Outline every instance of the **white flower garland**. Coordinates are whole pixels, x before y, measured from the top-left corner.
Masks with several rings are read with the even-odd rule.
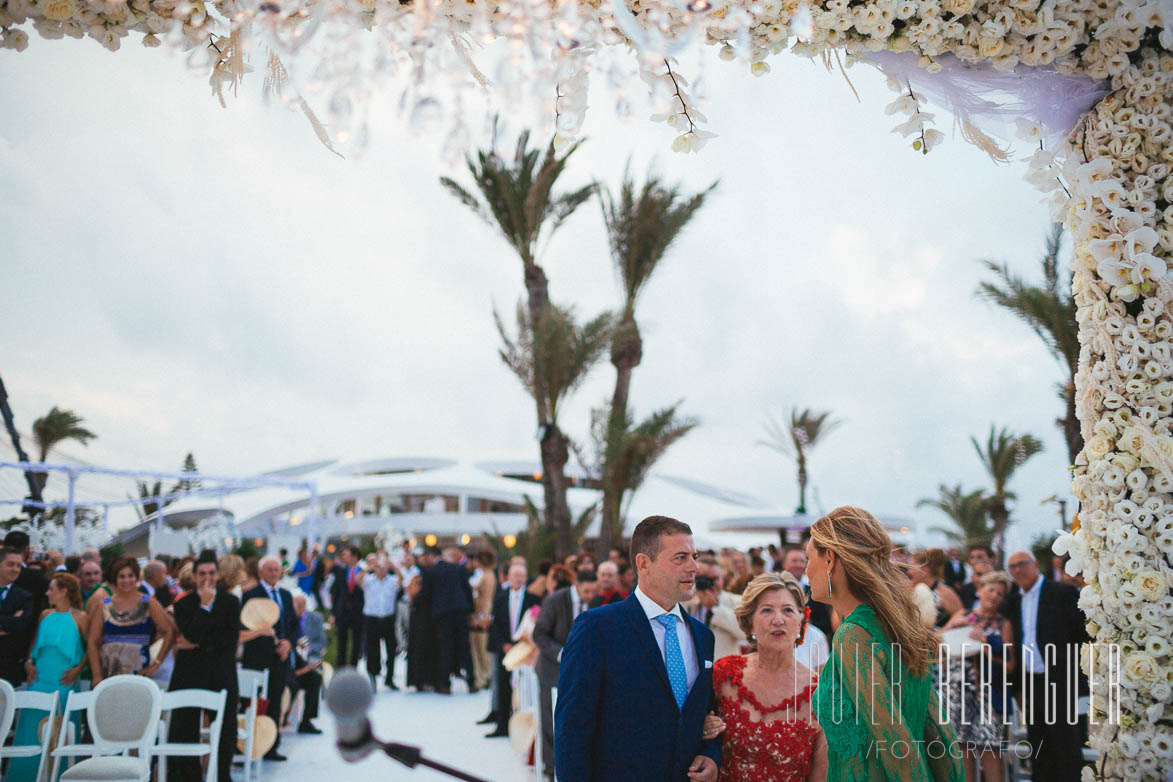
[[[355,104],[383,74],[412,73],[418,77],[402,101],[413,116],[433,116],[440,104],[429,88],[437,73],[495,88],[510,100],[532,93],[555,118],[558,146],[571,144],[585,116],[588,80],[597,53],[631,44],[640,57],[639,69],[659,106],[654,118],[674,128],[677,151],[698,151],[712,134],[674,59],[696,39],[719,45],[722,60],[742,60],[756,76],[769,71],[767,58],[788,48],[803,56],[852,60],[876,52],[912,53],[927,75],[939,71],[946,54],[960,62],[1019,73],[1023,67],[1110,82],[1111,90],[1061,145],[1047,150],[1041,125],[1020,120],[1018,136],[1037,146],[1026,178],[1048,194],[1055,213],[1069,225],[1074,245],[1074,282],[1081,346],[1076,405],[1086,445],[1075,466],[1074,490],[1082,505],[1078,530],[1059,538],[1055,551],[1070,554],[1069,573],[1082,573],[1089,584],[1079,600],[1097,645],[1118,644],[1123,654],[1119,722],[1092,729],[1104,780],[1163,780],[1173,764],[1173,637],[1173,284],[1167,271],[1173,248],[1173,14],[1168,0],[748,0],[507,0],[493,3],[450,0],[0,0],[0,46],[21,50],[28,46],[28,24],[43,38],[90,36],[114,51],[132,30],[150,47],[166,38],[185,46],[208,65],[217,94],[243,77],[246,50],[260,41],[281,58],[297,57],[309,39],[319,43],[316,78],[339,85],[330,99],[332,122],[343,128]],[[887,109],[906,118],[896,129],[926,153],[942,140],[913,84],[895,82],[899,96]],[[1099,685],[1091,705],[1098,722],[1106,720],[1110,656],[1085,654],[1085,670]],[[504,53],[487,79],[472,61],[469,48],[497,41]],[[364,64],[349,29],[371,31],[380,49],[374,71]],[[606,74],[624,106],[629,73],[614,65]],[[963,122],[963,133],[996,156],[1003,154],[985,134]],[[280,61],[270,58],[269,82],[279,94],[288,74]],[[547,82],[550,91],[519,89]]]

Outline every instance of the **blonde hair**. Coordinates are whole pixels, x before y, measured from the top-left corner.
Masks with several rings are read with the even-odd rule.
[[[980,577],[979,585],[983,587],[989,584],[994,583],[1002,585],[1004,589],[1004,599],[1011,591],[1013,582],[1009,574],[1004,571],[992,571]]]
[[[741,603],[733,610],[740,628],[755,649],[757,644],[752,635],[752,619],[760,598],[768,592],[782,589],[790,592],[801,614],[805,605],[805,593],[802,586],[792,574],[784,571],[780,573],[763,573],[753,578],[745,588],[741,596]]]
[[[841,506],[819,519],[810,529],[811,539],[819,553],[831,550],[840,562],[851,594],[872,608],[890,642],[898,646],[905,663],[914,676],[926,675],[938,647],[934,633],[918,621],[919,613],[914,604],[909,580],[899,566],[891,562],[892,542],[882,526],[867,510],[852,506]]]
[[[242,584],[246,579],[246,568],[244,560],[240,556],[233,554],[227,554],[220,558],[218,565],[220,580],[225,584],[226,588],[231,589]]]

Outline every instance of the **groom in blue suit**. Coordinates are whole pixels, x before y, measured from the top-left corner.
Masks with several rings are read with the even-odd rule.
[[[639,585],[628,599],[584,612],[575,619],[562,652],[555,719],[555,762],[558,782],[716,782],[721,757],[718,740],[702,741],[703,721],[713,701],[712,672],[714,641],[712,631],[683,611],[681,603],[693,598],[698,567],[690,526],[662,515],[645,518],[632,534],[631,559],[639,575]]]

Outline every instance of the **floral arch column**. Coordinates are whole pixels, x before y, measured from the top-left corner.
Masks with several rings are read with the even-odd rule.
[[[655,117],[678,129],[673,148],[696,152],[709,136],[673,58],[698,40],[721,46],[722,59],[740,59],[752,74],[768,70],[767,58],[786,49],[827,62],[865,60],[888,72],[902,96],[889,109],[909,115],[898,130],[912,136],[914,149],[927,153],[942,137],[930,127],[921,85],[952,75],[937,85],[967,139],[1005,160],[996,142],[969,120],[986,105],[963,86],[974,77],[1004,86],[1072,80],[1092,89],[1094,107],[1072,92],[1035,95],[1039,113],[1078,116],[1059,121],[1061,144],[1035,153],[1029,180],[1053,190],[1074,241],[1074,283],[1082,348],[1077,407],[1087,445],[1073,472],[1082,525],[1058,544],[1089,583],[1080,600],[1098,649],[1116,643],[1122,652],[1120,720],[1091,732],[1104,779],[1162,781],[1173,766],[1173,356],[1173,285],[1166,266],[1173,247],[1173,0],[495,0],[0,0],[0,48],[25,49],[30,28],[44,38],[90,37],[114,51],[132,31],[149,47],[167,41],[191,51],[192,62],[206,66],[216,93],[243,78],[246,57],[267,58],[267,85],[280,94],[290,75],[281,59],[318,57],[308,65],[317,81],[335,85],[329,99],[332,139],[299,95],[290,101],[306,113],[323,143],[343,142],[356,106],[371,96],[386,73],[414,75],[414,86],[399,99],[414,114],[455,116],[452,138],[468,140],[456,100],[431,82],[458,76],[512,111],[525,94],[543,95],[561,144],[578,132],[586,109],[588,77],[601,54],[637,50],[638,71],[664,106]],[[503,56],[494,69],[477,67],[471,47],[504,41]],[[625,93],[631,80],[612,62],[598,66],[616,92]],[[1097,681],[1116,676],[1105,653],[1086,663]],[[1104,724],[1109,705],[1103,685],[1093,698],[1093,717]],[[355,55],[356,41],[376,48],[376,70]],[[526,80],[548,83],[549,91],[519,89]],[[318,28],[317,45],[302,48]]]

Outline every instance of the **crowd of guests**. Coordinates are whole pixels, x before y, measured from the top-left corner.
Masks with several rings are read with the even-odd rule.
[[[614,547],[602,558],[587,550],[533,567],[522,556],[499,562],[490,548],[447,546],[368,553],[350,544],[330,557],[313,550],[249,560],[209,553],[170,561],[121,558],[103,571],[98,552],[89,549],[75,558],[30,554],[24,533],[9,533],[0,552],[0,674],[15,684],[61,693],[125,672],[154,677],[163,687],[227,689],[229,714],[238,712],[236,665],[265,672],[269,686],[265,714],[280,721],[283,691],[305,691],[299,732],[315,734],[328,626],[334,627],[337,664],[365,668],[374,688],[396,689],[396,659],[405,656],[405,684],[414,690],[450,694],[456,678],[469,693],[490,689],[489,738],[508,736],[513,707],[512,670],[532,664],[539,682],[545,778],[641,780],[684,777],[697,780],[908,778],[1001,779],[1011,708],[1025,715],[1035,780],[1076,780],[1087,726],[1067,720],[1068,704],[1080,695],[1076,646],[1087,639],[1075,582],[1041,568],[1029,552],[1014,552],[1000,571],[993,551],[979,545],[962,552],[897,550],[867,511],[840,509],[818,521],[802,547],[696,551],[686,524],[658,516],[637,527],[629,549]],[[938,655],[943,643],[958,631],[983,645],[976,656]],[[220,779],[230,780],[236,723],[225,719],[219,762]],[[171,720],[174,740],[194,739],[200,718],[194,710]],[[661,730],[631,720],[656,720],[646,711],[662,701],[674,707],[675,719]],[[172,759],[169,768],[181,780],[202,778],[197,760]],[[249,621],[254,597],[274,602],[276,621]],[[12,779],[34,778],[36,767],[14,760],[8,772]],[[943,759],[928,756],[924,746],[933,739],[950,748]],[[904,739],[913,745],[911,757],[898,757],[891,747]],[[280,736],[265,757],[281,761]],[[857,719],[865,705],[871,717],[879,706],[884,719]],[[660,753],[645,751],[648,741],[673,748]],[[642,737],[641,747],[629,747],[628,729]],[[950,719],[936,722],[939,696]]]
[[[634,530],[630,551],[638,584],[630,598],[602,610],[578,611],[583,594],[546,598],[537,623],[557,629],[557,643],[545,645],[538,666],[544,692],[552,670],[559,673],[553,758],[559,780],[621,780],[958,780],[1002,780],[1012,709],[1018,708],[1026,724],[1032,780],[1079,780],[1087,728],[1074,718],[1080,686],[1077,646],[1088,639],[1077,603],[1079,584],[1041,567],[1030,552],[1013,552],[999,571],[992,551],[980,545],[961,551],[895,549],[881,525],[865,510],[845,506],[817,521],[805,545],[787,550],[696,551],[688,526],[674,519],[650,516]],[[951,654],[959,632],[975,655]],[[567,610],[581,613],[565,632]]]

